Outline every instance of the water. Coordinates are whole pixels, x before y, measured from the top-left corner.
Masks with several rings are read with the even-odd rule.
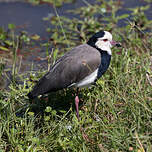
[[[49,5],[46,4],[35,6],[31,4],[22,2],[17,2],[15,0],[6,0],[8,1],[13,3],[4,2],[5,0],[0,0],[0,21],[1,19],[0,26],[7,28],[8,23],[13,23],[18,26],[18,30],[25,30],[32,34],[38,34],[43,37],[43,36],[46,37],[47,35],[46,31],[45,30],[47,26],[48,26],[46,22],[41,19],[45,17],[46,17],[50,14],[51,14],[55,15],[54,8]],[[70,18],[72,17],[76,17],[71,13],[68,13],[67,10],[73,10],[82,6],[84,6],[87,4],[82,0],[77,0],[77,2],[70,4],[64,4],[62,7],[58,8],[57,9],[58,14],[64,16],[66,16]],[[129,13],[129,11],[125,9],[127,8],[139,6],[144,6],[146,3],[142,0],[122,0],[123,4],[123,9],[122,9],[118,11],[118,15],[120,15],[124,13]],[[146,11],[147,16],[152,19],[152,11],[148,11],[147,13]],[[94,2],[94,0],[87,0],[88,3],[93,4]],[[14,1],[16,2],[12,2],[13,1]]]

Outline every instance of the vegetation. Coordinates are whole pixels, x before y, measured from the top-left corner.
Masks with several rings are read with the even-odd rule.
[[[62,3],[70,3],[75,1],[73,0],[63,0],[65,1],[61,0],[26,0],[26,1],[35,5],[42,4],[48,4],[55,5],[56,7],[60,7],[64,4]]]
[[[98,81],[97,86],[90,89],[82,89],[79,95],[81,99],[80,112],[80,122],[77,121],[74,105],[74,98],[75,90],[62,90],[58,92],[49,94],[44,97],[40,97],[34,101],[29,101],[26,95],[32,88],[34,84],[46,71],[31,71],[21,74],[19,71],[20,65],[18,53],[19,49],[26,49],[23,47],[34,45],[33,42],[39,40],[39,36],[36,35],[31,37],[23,31],[20,35],[14,34],[15,26],[10,23],[8,33],[3,29],[0,30],[0,51],[1,55],[0,70],[1,79],[3,79],[7,72],[11,69],[12,73],[12,81],[8,89],[0,89],[0,151],[21,152],[36,152],[40,151],[44,152],[53,151],[78,151],[87,152],[91,151],[96,152],[100,151],[105,152],[125,152],[129,151],[136,152],[152,152],[152,59],[152,31],[152,21],[148,20],[144,12],[145,10],[149,9],[149,5],[148,0],[146,6],[129,9],[131,14],[124,14],[120,16],[116,15],[117,11],[122,8],[121,1],[109,1],[97,0],[95,4],[91,6],[87,1],[85,6],[69,12],[79,15],[79,19],[75,18],[71,19],[65,17],[59,16],[56,10],[56,15],[51,18],[45,18],[46,22],[49,21],[54,28],[48,28],[47,31],[51,36],[48,42],[42,43],[41,46],[46,48],[46,58],[48,61],[48,67],[54,63],[56,59],[63,55],[65,51],[69,51],[73,47],[80,44],[85,43],[92,34],[102,29],[110,31],[113,35],[113,39],[121,42],[123,47],[119,49],[113,48],[112,61],[108,70],[104,76]],[[122,28],[117,25],[121,22],[126,22]],[[53,48],[51,54],[49,52],[49,45]],[[7,63],[12,63],[12,67],[5,66]]]

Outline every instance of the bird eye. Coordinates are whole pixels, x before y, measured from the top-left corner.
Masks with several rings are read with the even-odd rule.
[[[104,42],[108,41],[108,39],[103,39]]]

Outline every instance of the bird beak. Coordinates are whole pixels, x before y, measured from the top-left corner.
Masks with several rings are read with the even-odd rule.
[[[113,46],[121,47],[121,44],[117,42],[114,41],[110,41],[110,44]]]

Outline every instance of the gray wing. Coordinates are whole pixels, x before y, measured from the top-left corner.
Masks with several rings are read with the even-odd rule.
[[[80,81],[93,72],[98,68],[101,62],[101,56],[99,51],[90,46],[86,44],[85,44],[77,47],[68,52],[56,62],[54,66],[52,66],[52,67],[48,73],[43,76],[35,86],[29,96],[38,96],[38,95],[47,93],[52,91],[56,91],[61,89],[66,88],[74,83],[76,83]]]

